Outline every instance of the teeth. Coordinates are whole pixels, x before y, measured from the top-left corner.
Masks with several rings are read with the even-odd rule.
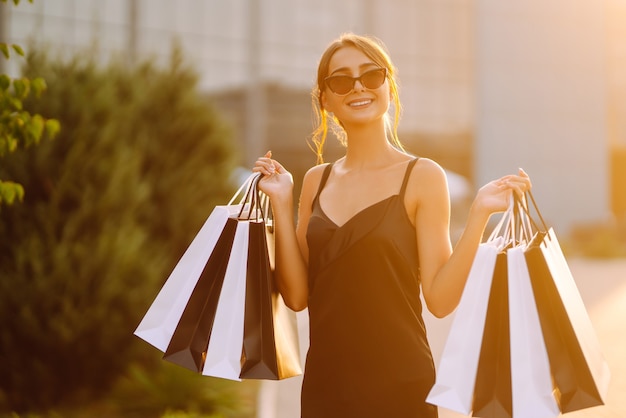
[[[370,100],[364,100],[362,101],[354,102],[350,103],[350,106],[355,106],[353,107],[365,105],[370,103],[372,101]]]

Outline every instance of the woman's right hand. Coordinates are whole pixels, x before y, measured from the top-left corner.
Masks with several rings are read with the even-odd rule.
[[[269,150],[264,156],[257,159],[253,168],[253,172],[261,173],[263,176],[259,182],[259,189],[264,193],[269,196],[274,205],[281,199],[292,199],[293,187],[293,179],[291,174],[277,161],[271,158],[272,154]]]

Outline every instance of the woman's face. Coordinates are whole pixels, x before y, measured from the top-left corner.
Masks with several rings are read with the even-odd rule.
[[[354,81],[352,88],[347,92],[342,89],[334,88],[338,93],[333,92],[333,86],[325,85],[322,91],[322,104],[327,111],[333,113],[347,130],[352,124],[362,124],[377,121],[383,122],[383,118],[389,109],[390,101],[390,93],[389,84],[386,77],[381,78],[381,71],[366,75],[365,81],[361,80]],[[370,71],[382,68],[375,63],[361,51],[354,47],[343,47],[335,52],[330,60],[328,70],[328,77],[337,76],[347,76],[356,78]],[[341,87],[345,87],[346,81],[336,83]]]

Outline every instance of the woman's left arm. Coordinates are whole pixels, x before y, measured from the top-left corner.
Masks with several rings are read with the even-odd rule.
[[[530,180],[521,168],[517,175],[508,175],[487,184],[479,190],[471,206],[465,228],[453,251],[451,246],[449,229],[450,221],[450,202],[446,176],[440,166],[430,160],[421,159],[416,167],[419,174],[411,177],[418,178],[419,184],[411,188],[414,192],[411,197],[415,200],[415,220],[423,296],[429,310],[437,317],[443,317],[453,312],[459,302],[476,253],[488,221],[492,214],[506,210],[509,204],[512,193],[523,193],[531,187]]]

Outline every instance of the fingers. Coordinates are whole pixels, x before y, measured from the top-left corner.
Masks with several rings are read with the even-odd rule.
[[[287,171],[278,161],[274,160],[272,160],[273,164],[275,168],[275,173],[282,174],[280,173],[284,173]]]
[[[521,167],[518,171],[518,175],[512,175],[506,176],[501,179],[502,183],[501,184],[506,188],[513,190],[518,196],[522,196],[532,188],[532,184],[528,175]]]
[[[530,178],[526,172],[522,168],[518,168],[518,176],[511,176],[511,182],[515,184],[522,194],[528,191],[532,188],[532,184]]]
[[[518,169],[519,176],[523,181],[526,187],[526,189],[527,191],[531,189],[532,187],[532,183],[528,174],[521,168]]]
[[[276,161],[271,159],[272,153],[270,150],[264,156],[257,159],[253,168],[253,172],[257,172],[267,176],[285,171],[282,165]]]
[[[494,182],[497,187],[501,190],[510,190],[514,192],[521,197],[532,188],[532,184],[528,175],[524,170],[520,168],[517,175],[507,175],[502,177]]]

